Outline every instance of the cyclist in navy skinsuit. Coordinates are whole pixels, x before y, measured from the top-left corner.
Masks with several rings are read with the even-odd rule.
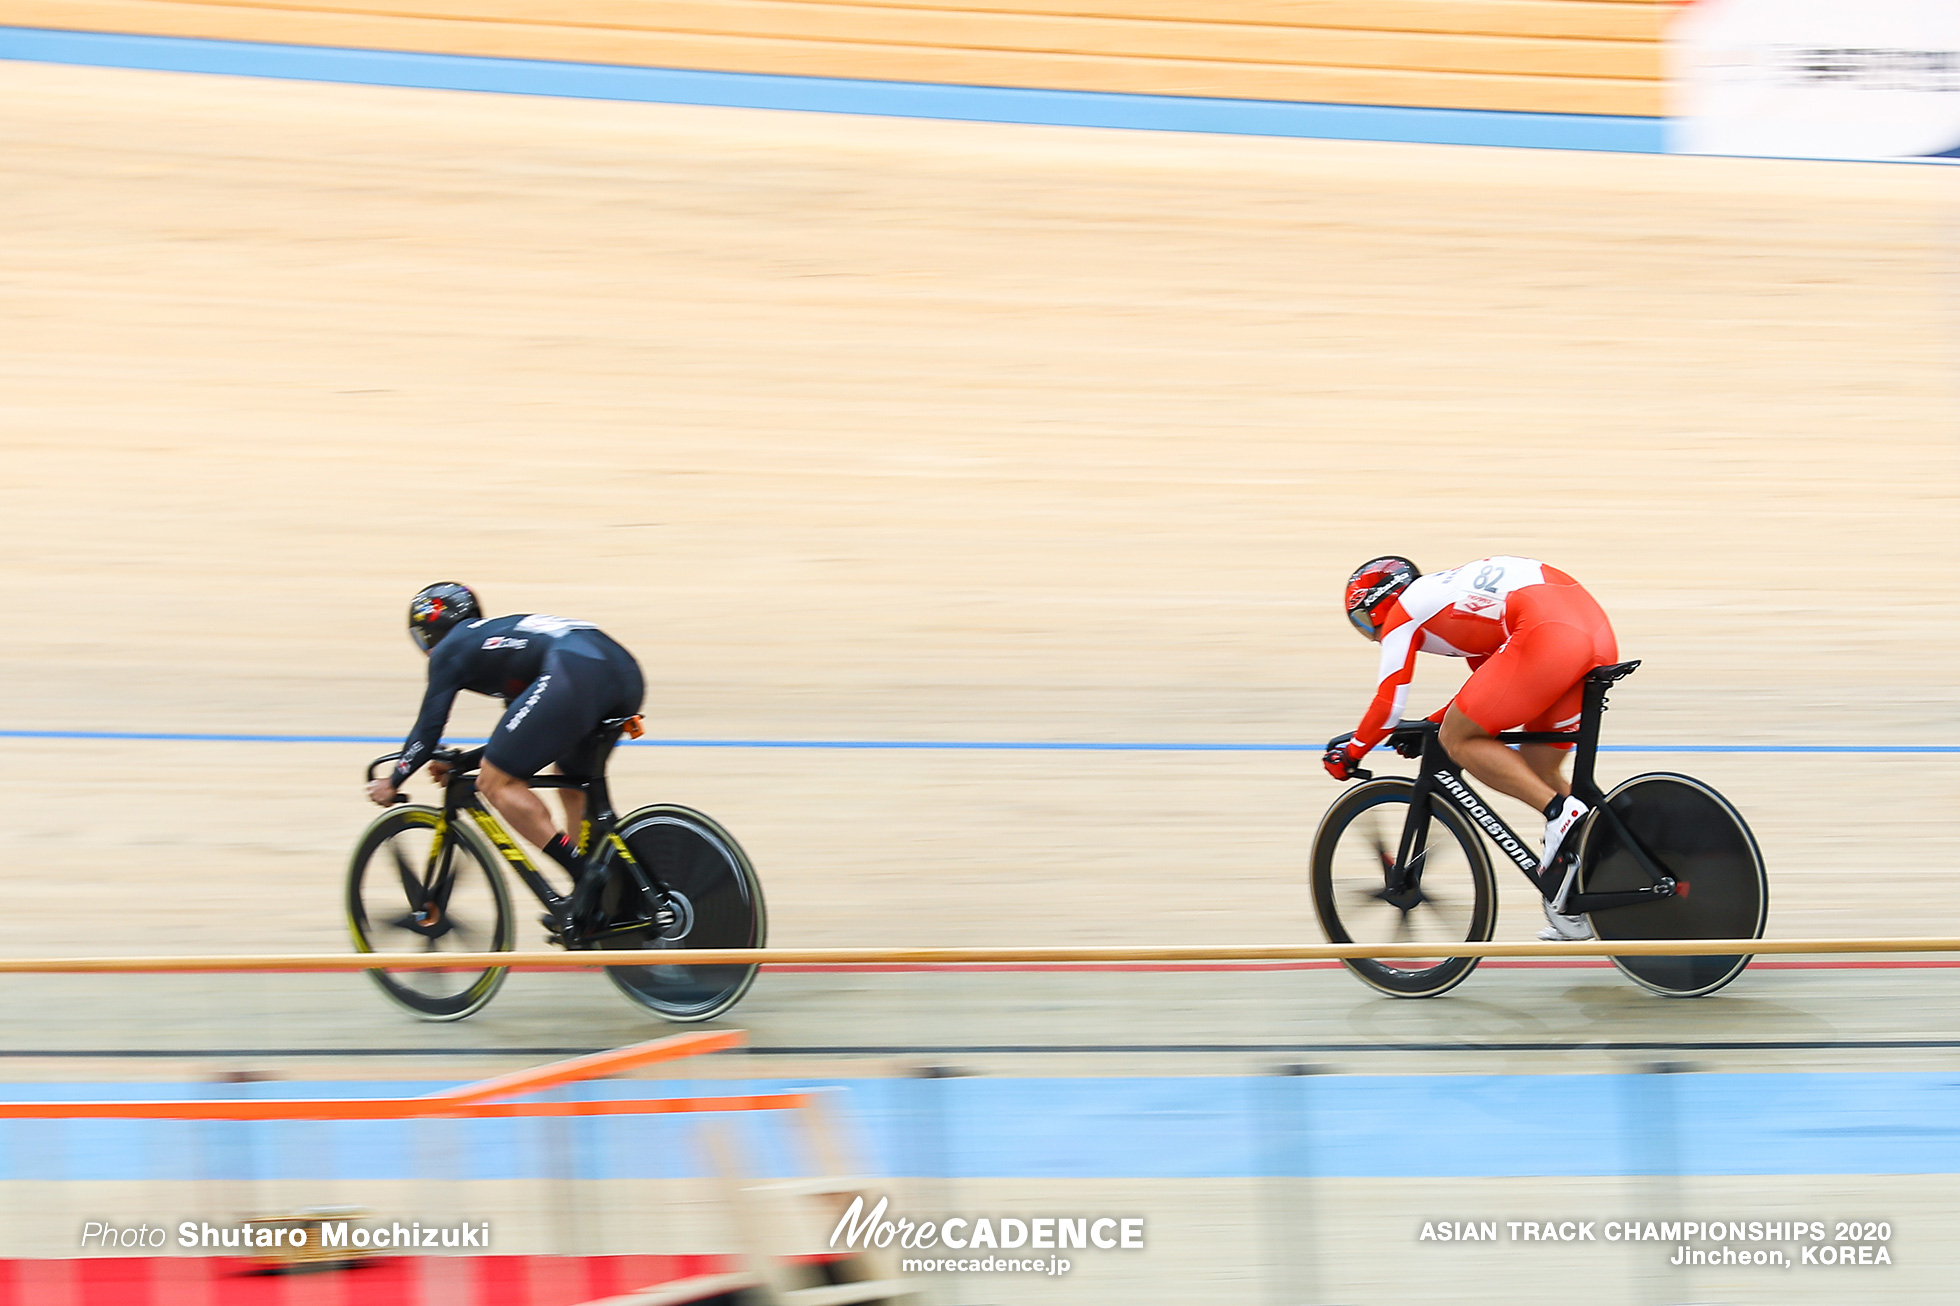
[[[579,853],[527,782],[548,764],[577,779],[593,776],[601,759],[593,755],[592,738],[601,721],[637,714],[645,692],[640,668],[630,653],[591,623],[528,613],[488,619],[473,591],[457,583],[442,583],[425,588],[410,602],[410,636],[429,654],[428,685],[418,718],[392,774],[369,785],[369,798],[386,807],[439,742],[457,692],[464,690],[499,698],[509,705],[485,748],[458,760],[464,767],[480,764],[478,789],[514,829],[577,877]],[[578,830],[584,817],[584,794],[561,789],[569,829]],[[430,773],[439,783],[450,768],[436,762]]]

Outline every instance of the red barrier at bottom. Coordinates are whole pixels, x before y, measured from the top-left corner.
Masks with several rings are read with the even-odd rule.
[[[250,1261],[228,1258],[95,1258],[68,1260],[0,1260],[0,1306],[571,1306],[697,1275],[721,1273],[734,1268],[731,1258],[716,1256],[636,1256],[580,1257],[523,1256],[431,1257],[376,1257],[351,1268],[275,1274],[258,1273]]]

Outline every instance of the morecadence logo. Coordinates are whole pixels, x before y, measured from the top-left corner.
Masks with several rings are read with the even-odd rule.
[[[935,1220],[914,1219],[891,1212],[889,1197],[881,1197],[869,1210],[861,1193],[841,1216],[829,1239],[832,1250],[950,1250],[963,1256],[904,1260],[904,1272],[1035,1272],[1053,1275],[1067,1274],[1072,1262],[1058,1256],[1006,1258],[993,1254],[1004,1251],[1038,1251],[1129,1252],[1145,1250],[1145,1217],[1134,1215],[1112,1215],[948,1216]]]

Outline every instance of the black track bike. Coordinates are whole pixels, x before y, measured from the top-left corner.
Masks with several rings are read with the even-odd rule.
[[[363,953],[509,952],[516,939],[511,900],[501,868],[508,866],[544,906],[548,941],[568,949],[672,949],[672,963],[606,967],[610,980],[632,1001],[671,1021],[695,1023],[724,1013],[742,997],[757,974],[755,965],[689,965],[686,949],[763,947],[767,915],[760,884],[748,857],[725,829],[700,812],[674,805],[648,805],[616,817],[603,771],[622,731],[637,727],[637,717],[603,722],[596,735],[597,776],[586,781],[546,775],[530,780],[534,788],[580,788],[587,800],[581,877],[570,893],[561,893],[529,859],[478,795],[474,770],[453,769],[446,778],[441,807],[414,805],[401,798],[367,828],[351,858],[345,906],[355,947]],[[452,970],[368,970],[387,996],[420,1018],[436,1021],[460,1020],[485,1006],[502,984],[506,968],[465,965]],[[442,749],[430,760],[456,764],[461,750]],[[367,777],[400,756],[393,752],[369,763]]]
[[[1549,870],[1472,789],[1440,745],[1437,724],[1426,721],[1399,726],[1387,742],[1420,762],[1416,777],[1356,775],[1366,781],[1337,800],[1320,823],[1312,854],[1312,888],[1317,915],[1328,940],[1338,943],[1437,943],[1436,958],[1345,961],[1361,980],[1394,997],[1427,997],[1445,992],[1467,977],[1479,959],[1448,955],[1449,943],[1490,940],[1497,918],[1497,887],[1480,829],[1544,899],[1554,900],[1565,886],[1566,856]],[[1767,918],[1768,886],[1760,851],[1744,819],[1719,793],[1698,780],[1672,773],[1638,774],[1602,795],[1593,774],[1607,688],[1640,665],[1635,661],[1598,668],[1584,682],[1582,716],[1576,732],[1501,734],[1502,743],[1574,742],[1573,793],[1592,809],[1575,835],[1577,874],[1563,911],[1586,916],[1599,940],[1610,941],[1761,937]],[[1614,964],[1635,982],[1663,996],[1692,997],[1713,993],[1741,973],[1750,956],[1638,956],[1614,956]]]

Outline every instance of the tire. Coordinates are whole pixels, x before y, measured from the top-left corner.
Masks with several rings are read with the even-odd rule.
[[[1664,772],[1635,776],[1614,788],[1605,801],[1636,838],[1688,890],[1672,898],[1594,913],[1589,918],[1597,938],[1609,941],[1712,938],[1761,938],[1767,919],[1768,885],[1760,850],[1743,818],[1717,791],[1689,777]],[[1612,961],[1633,981],[1663,996],[1699,997],[1720,989],[1743,971],[1750,956],[1616,956]],[[1594,815],[1579,835],[1580,887],[1583,892],[1615,892],[1643,887],[1651,882],[1611,824]]]
[[[1404,777],[1383,777],[1349,791],[1329,809],[1316,834],[1312,859],[1312,889],[1317,916],[1329,942],[1348,943],[1436,941],[1439,959],[1345,960],[1343,964],[1367,984],[1394,997],[1428,997],[1443,993],[1468,977],[1479,959],[1448,956],[1447,945],[1459,941],[1487,941],[1493,936],[1497,907],[1496,884],[1484,845],[1469,823],[1453,809],[1432,802],[1420,877],[1413,886],[1416,896],[1404,905],[1385,900],[1385,861],[1393,862],[1415,784]]]
[[[373,821],[358,843],[347,875],[346,906],[354,947],[359,952],[508,952],[514,947],[514,928],[508,891],[494,855],[468,828],[456,824],[449,829],[450,891],[442,906],[443,931],[433,935],[404,919],[421,903],[412,903],[403,876],[422,880],[443,815],[436,808],[400,805]],[[388,997],[421,1019],[453,1022],[473,1014],[492,999],[508,972],[502,967],[452,970],[370,970],[366,972]]]
[[[638,808],[619,821],[618,832],[636,860],[669,890],[678,919],[669,930],[656,934],[651,930],[607,937],[602,947],[666,949],[760,947],[766,942],[766,909],[759,880],[746,854],[727,831],[702,813],[671,804]],[[759,967],[671,965],[607,967],[608,978],[631,1000],[667,1020],[686,1024],[711,1019],[733,1007],[751,986]],[[616,856],[608,863],[610,874],[600,904],[609,919],[635,917],[643,912],[642,895],[624,864]]]

